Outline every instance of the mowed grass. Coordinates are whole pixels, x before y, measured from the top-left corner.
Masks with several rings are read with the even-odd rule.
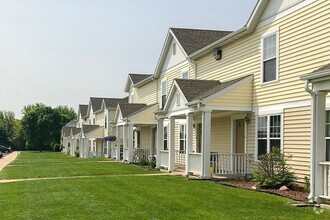
[[[0,173],[0,179],[20,179],[44,177],[59,177],[82,176],[109,175],[115,175],[138,174],[150,173],[150,171],[137,166],[115,162],[105,158],[91,159],[82,159],[66,155],[62,153],[46,152],[21,152],[17,159],[7,166]]]
[[[257,192],[228,187],[208,181],[187,180],[177,176],[124,176],[110,175],[122,170],[133,173],[154,173],[141,168],[119,163],[99,163],[92,160],[81,160],[67,157],[63,155],[58,155],[61,162],[57,162],[57,154],[39,154],[39,163],[43,164],[42,155],[49,161],[52,156],[53,163],[76,164],[80,162],[92,165],[96,162],[102,166],[109,164],[108,171],[109,176],[99,175],[89,178],[62,179],[27,181],[0,184],[0,201],[2,208],[1,219],[135,219],[330,219],[330,211],[319,214],[311,208],[296,208],[287,204],[293,201],[280,197]],[[26,158],[26,167],[37,165],[28,160],[29,155],[24,153],[13,164],[24,164],[22,160]],[[63,171],[68,175],[72,172]]]

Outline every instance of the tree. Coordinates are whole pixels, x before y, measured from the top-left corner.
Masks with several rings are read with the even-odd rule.
[[[2,144],[6,146],[10,146],[11,144],[10,140],[13,135],[14,131],[15,118],[15,114],[13,112],[9,111],[0,111],[0,144]]]
[[[50,107],[40,103],[24,107],[23,112],[24,115],[21,121],[23,130],[28,144],[29,149],[39,149],[41,150],[50,148],[50,144],[59,140],[57,133],[58,133],[61,127],[61,116],[58,111],[56,111]]]
[[[61,129],[65,124],[74,119],[76,115],[73,109],[66,106],[59,106],[55,108],[52,108],[41,103],[37,103],[37,104],[25,106],[23,110],[23,116],[21,122],[23,131],[25,135],[29,150],[30,149],[38,149],[42,151],[44,149],[51,149],[51,144],[60,143]]]
[[[11,146],[16,150],[22,150],[24,147],[25,149],[26,141],[25,137],[20,120],[16,119],[15,120],[14,127],[14,131],[12,137],[10,137]]]

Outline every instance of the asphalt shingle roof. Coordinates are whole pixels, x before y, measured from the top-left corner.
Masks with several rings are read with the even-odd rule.
[[[102,102],[104,98],[94,97],[90,97],[92,107],[93,111],[94,112],[95,112],[101,109],[102,103]]]
[[[128,117],[130,117],[147,109],[156,105],[158,104],[150,104],[152,105],[148,105],[132,113],[127,116]]]
[[[330,70],[330,63],[328,64],[327,64],[312,72],[314,73],[327,70]]]
[[[87,115],[88,105],[79,105],[79,109],[82,117],[86,116]]]
[[[194,29],[174,28],[170,28],[181,45],[187,54],[188,55],[190,55],[197,51],[214,42],[218,40],[231,33],[233,32],[231,31],[226,31],[206,30]]]
[[[129,103],[120,103],[119,106],[120,109],[122,114],[122,117],[125,118],[130,115],[134,114],[135,112],[139,111],[147,106],[146,104]]]
[[[81,128],[74,128],[76,127],[72,128],[72,132],[74,136],[75,135],[81,132]]]
[[[82,130],[83,128],[84,133],[87,133],[100,127],[99,125],[82,125]]]
[[[119,102],[120,103],[128,103],[128,97],[124,97],[126,98],[104,98],[104,100],[106,108],[116,108]]]
[[[72,127],[68,127],[64,126],[62,128],[63,133],[63,137],[67,137],[70,136]]]
[[[246,76],[239,78],[222,83],[220,81],[212,80],[199,80],[179,79],[175,79],[175,80],[186,98],[188,102],[190,102],[194,100],[200,100],[208,97],[232,85],[240,81],[249,76]]]
[[[134,85],[142,81],[151,76],[153,75],[151,74],[138,74],[130,73],[129,75],[132,81],[133,85]]]

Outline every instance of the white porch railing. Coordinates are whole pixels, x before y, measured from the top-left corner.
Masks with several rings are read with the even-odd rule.
[[[143,160],[148,160],[148,157],[152,155],[155,155],[156,153],[156,149],[146,149],[138,148],[134,148],[133,151],[133,162],[138,162],[142,159]]]
[[[189,157],[188,161],[189,165],[188,168],[189,166],[189,172],[191,172],[195,174],[201,174],[202,172],[202,154],[200,153],[189,153]]]
[[[321,196],[326,197],[328,197],[329,199],[330,195],[330,162],[322,162],[318,163],[322,166],[323,166],[323,173],[324,171],[323,178],[323,182],[324,180],[323,187],[323,195]]]
[[[214,174],[221,174],[219,175],[228,174],[249,174],[251,173],[250,168],[250,164],[252,160],[252,154],[238,153],[223,153],[213,152],[211,153],[210,164],[211,166]]]
[[[178,166],[185,166],[186,164],[186,151],[179,150],[175,150],[175,165]]]
[[[165,150],[161,150],[160,153],[160,155],[157,155],[157,160],[158,158],[161,167],[168,168],[169,164],[169,151]]]

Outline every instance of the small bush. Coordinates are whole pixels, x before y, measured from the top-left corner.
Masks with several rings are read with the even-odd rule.
[[[75,156],[79,158],[80,154],[79,151],[75,151]]]
[[[305,176],[304,179],[305,183],[304,188],[305,191],[310,191],[310,177],[309,176]]]
[[[69,155],[70,155],[70,149],[68,147],[66,154]]]
[[[54,152],[60,152],[61,150],[61,145],[58,143],[53,142],[52,144],[51,142],[51,147]]]
[[[150,168],[155,169],[156,165],[156,161],[149,161],[149,166]]]
[[[282,153],[280,149],[274,147],[271,152],[259,157],[260,162],[258,163],[257,168],[254,172],[254,177],[259,186],[265,188],[276,188],[280,187],[284,185],[290,188],[294,186],[295,177],[293,173],[289,171],[289,167],[286,162],[292,157],[290,156],[286,156]]]
[[[149,162],[148,161],[144,159],[140,159],[139,162],[140,165],[145,166],[149,165]]]

